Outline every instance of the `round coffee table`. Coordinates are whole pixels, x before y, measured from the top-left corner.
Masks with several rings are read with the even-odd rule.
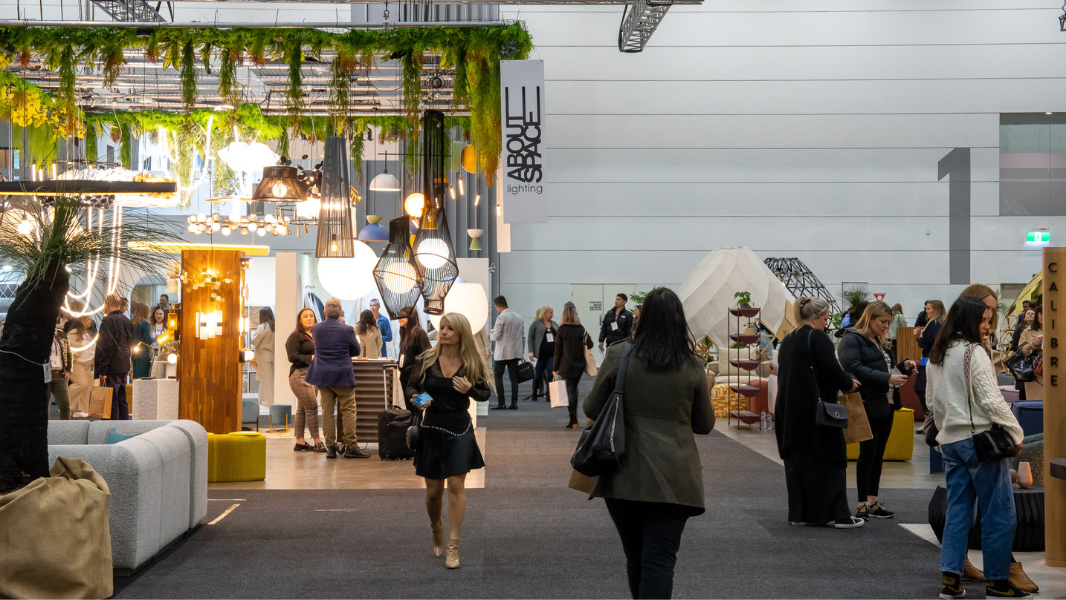
[[[1028,489],[1013,489],[1017,519],[1017,525],[1012,550],[1016,552],[1042,552],[1045,548],[1044,501],[1044,486],[1035,485]],[[947,494],[945,486],[941,485],[935,491],[928,507],[928,520],[938,540],[942,542],[947,506]],[[975,521],[970,530],[968,542],[969,549],[981,549],[980,508],[974,506]]]

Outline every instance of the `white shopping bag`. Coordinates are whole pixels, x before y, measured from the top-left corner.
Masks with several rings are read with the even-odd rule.
[[[549,383],[548,386],[550,402],[552,408],[559,407],[565,407],[569,405],[568,393],[566,387],[565,381],[559,379]]]

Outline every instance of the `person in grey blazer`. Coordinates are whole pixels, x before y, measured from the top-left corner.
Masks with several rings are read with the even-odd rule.
[[[626,450],[617,469],[600,477],[590,497],[603,497],[622,541],[630,590],[634,598],[670,598],[676,556],[687,519],[704,512],[704,488],[702,467],[694,435],[711,433],[715,422],[707,378],[702,363],[693,351],[695,346],[680,299],[671,289],[657,288],[648,294],[643,305],[641,323],[632,341],[610,345],[596,380],[582,407],[589,418],[598,418],[613,390],[623,348],[633,344],[625,374],[624,411]]]
[[[345,458],[370,458],[368,454],[358,448],[356,434],[356,407],[354,395],[355,381],[351,358],[360,356],[360,346],[353,328],[338,320],[344,315],[338,298],[330,298],[324,305],[325,320],[312,326],[311,330],[314,346],[314,354],[305,377],[306,383],[317,386],[321,398],[327,453],[327,458],[336,458],[337,454],[334,409],[338,409],[343,421]]]
[[[517,411],[518,385],[518,364],[523,355],[523,350],[525,345],[524,320],[516,313],[508,308],[506,298],[501,295],[494,299],[495,308],[499,313],[492,332],[492,339],[496,344],[494,355],[494,373],[498,403],[493,409],[506,409],[503,388],[503,371],[507,369],[511,385],[511,401],[509,409]]]
[[[544,397],[547,397],[547,383],[554,370],[553,365],[555,346],[559,325],[552,319],[554,312],[551,306],[546,305],[537,310],[537,319],[529,326],[528,337],[529,360],[535,363],[532,397],[532,401],[537,401],[542,389]]]

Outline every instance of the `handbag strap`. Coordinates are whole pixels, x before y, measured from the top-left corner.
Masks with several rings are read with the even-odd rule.
[[[629,356],[633,346],[632,342],[626,341],[623,346],[617,374],[616,377],[614,392],[618,394],[624,394],[625,382],[625,376],[628,364]]]
[[[812,328],[809,332],[807,338],[809,367],[814,389],[819,402],[822,402],[820,390],[814,368],[814,364],[813,352],[811,344],[811,338],[814,334],[814,329]]]
[[[972,395],[970,371],[970,363],[973,351],[977,344],[966,343],[966,347],[964,357],[964,369],[968,408],[971,427],[971,437],[976,436],[975,427],[972,417]]]

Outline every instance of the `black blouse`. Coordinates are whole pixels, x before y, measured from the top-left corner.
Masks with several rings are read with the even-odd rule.
[[[288,338],[285,345],[287,355],[290,362],[292,363],[290,369],[290,375],[298,369],[309,367],[314,355],[314,345],[312,339],[308,334],[297,331],[293,331]]]
[[[469,408],[470,400],[481,402],[489,400],[491,393],[486,380],[476,384],[464,394],[454,389],[451,378],[444,377],[438,360],[430,367],[423,380],[422,373],[425,364],[420,364],[413,372],[405,391],[410,398],[426,392],[434,399],[425,412],[425,420],[427,424],[457,431],[465,427],[469,421]]]

